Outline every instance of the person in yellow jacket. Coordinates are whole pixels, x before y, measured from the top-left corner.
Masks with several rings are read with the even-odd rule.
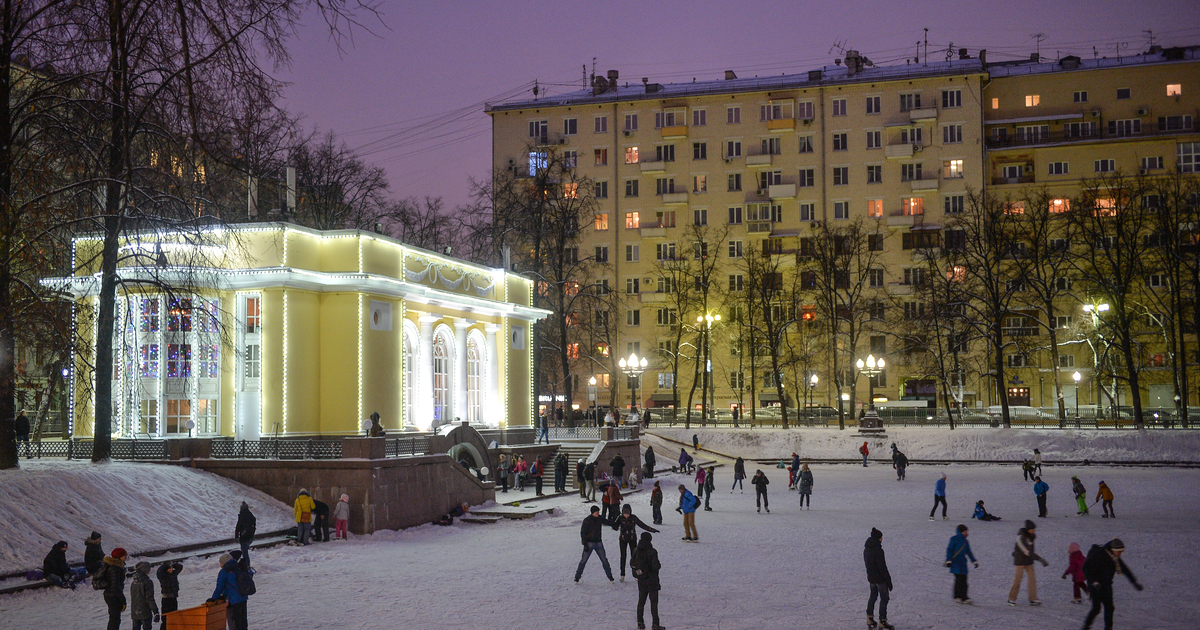
[[[1104,513],[1102,518],[1115,518],[1115,511],[1112,506],[1113,494],[1110,488],[1106,485],[1104,481],[1100,481],[1097,495],[1095,501],[1103,500],[1102,506]]]
[[[295,517],[298,528],[298,540],[301,545],[308,545],[311,531],[312,521],[312,516],[316,506],[314,501],[309,494],[307,490],[302,488],[299,492],[294,504]]]

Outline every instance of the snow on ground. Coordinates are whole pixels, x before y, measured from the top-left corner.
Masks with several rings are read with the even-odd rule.
[[[890,458],[890,445],[893,441],[910,459],[948,459],[994,461],[1032,459],[1034,447],[1040,449],[1046,462],[1061,460],[1189,462],[1200,462],[1200,431],[1165,430],[1127,431],[1003,429],[961,429],[888,427],[886,439],[868,439],[873,457]],[[859,459],[858,450],[864,440],[856,431],[820,428],[776,429],[691,429],[654,427],[649,431],[691,445],[693,433],[698,435],[701,446],[732,457],[790,458],[792,452],[811,459]],[[674,445],[668,455],[673,460],[678,458],[678,445]]]
[[[54,541],[65,540],[69,543],[68,561],[82,561],[84,539],[94,530],[101,532],[106,552],[120,546],[133,553],[232,537],[240,502],[246,500],[258,519],[258,531],[267,532],[295,525],[292,509],[267,495],[218,476],[182,466],[154,464],[114,463],[98,465],[78,461],[22,460],[20,469],[0,471],[3,498],[0,502],[0,522],[4,523],[4,534],[0,538],[0,573],[39,567]]]
[[[1147,588],[1139,594],[1121,577],[1116,584],[1117,628],[1178,628],[1200,616],[1196,567],[1200,561],[1200,470],[1159,468],[1047,467],[1044,476],[1050,485],[1050,518],[1037,519],[1033,490],[1014,466],[914,466],[900,484],[889,466],[814,465],[815,486],[812,511],[799,511],[797,494],[787,491],[787,471],[768,467],[772,513],[755,513],[753,489],[730,495],[731,469],[719,467],[713,509],[696,515],[701,543],[682,543],[681,517],[670,508],[677,500],[676,477],[661,477],[666,497],[665,524],[655,539],[662,563],[662,622],[671,629],[862,628],[868,592],[861,550],[872,526],[880,528],[894,585],[888,619],[901,629],[1078,628],[1088,607],[1070,604],[1070,585],[1059,577],[1067,564],[1067,545],[1074,540],[1086,548],[1118,536],[1128,545],[1124,558]],[[351,629],[635,628],[636,583],[608,583],[595,556],[590,560],[580,584],[571,583],[580,552],[579,526],[589,507],[572,496],[543,501],[561,508],[555,515],[491,525],[428,526],[306,547],[279,547],[254,553],[258,588],[249,605],[251,628],[284,630],[308,623]],[[102,627],[105,612],[101,594],[85,586],[78,591],[44,590],[0,597],[0,618],[11,627]],[[1042,608],[1028,607],[1024,588],[1016,609],[1004,603],[1013,574],[1011,554],[1017,530],[1027,517],[1039,521],[1037,549],[1052,564],[1036,567]],[[942,565],[947,541],[960,521],[970,524],[972,545],[981,565],[969,578],[975,606],[962,606],[951,601],[952,577]],[[1092,493],[1102,478],[1114,489],[1119,518],[1077,517],[1068,488],[1071,474],[1078,474]],[[181,605],[195,606],[211,595],[218,569],[215,558],[189,561],[182,577]],[[947,471],[951,521],[927,521],[934,480]],[[974,524],[968,518],[975,500],[982,499],[1004,521]],[[650,521],[649,492],[631,496],[636,515]],[[619,558],[615,532],[606,531],[603,539],[615,572]]]

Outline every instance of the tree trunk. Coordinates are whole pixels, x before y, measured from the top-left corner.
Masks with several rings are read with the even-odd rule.
[[[0,265],[0,439],[0,469],[17,468],[19,463],[15,434],[16,357],[11,268],[8,264]],[[11,26],[13,8],[8,1],[3,3],[5,32],[0,43],[0,209],[3,213],[3,240],[0,244],[0,260],[11,261],[14,233],[17,228],[17,218],[13,215],[12,198],[12,180],[13,160],[11,136],[13,121],[11,106],[12,89],[11,78],[12,39]]]
[[[997,389],[997,397],[1000,403],[1003,423],[1004,428],[1011,428],[1011,422],[1005,378],[1003,349],[1004,345],[1000,316],[1001,309],[993,309],[997,316],[992,324],[992,340],[994,357],[995,381]]]

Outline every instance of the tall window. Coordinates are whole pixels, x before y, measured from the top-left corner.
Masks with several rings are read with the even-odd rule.
[[[149,399],[140,401],[139,410],[138,426],[135,430],[136,433],[140,434],[159,435],[159,420],[158,399]]]
[[[155,298],[140,299],[140,328],[141,332],[156,332],[160,330],[160,323],[159,300]]]
[[[405,419],[406,425],[415,425],[417,421],[415,413],[415,366],[419,359],[416,345],[411,334],[406,329],[403,334],[404,348],[404,376],[403,388]]]
[[[449,345],[444,333],[438,333],[435,338],[433,346],[432,366],[433,370],[434,418],[440,422],[449,420],[446,416],[449,407],[450,395],[450,354]]]
[[[255,334],[260,332],[261,322],[260,298],[256,297],[250,297],[246,299],[246,328],[245,332],[248,334]]]
[[[140,349],[139,376],[143,378],[158,378],[159,374],[159,348],[158,344],[141,344]]]
[[[202,399],[196,400],[196,425],[195,430],[197,434],[214,434],[218,432],[219,428],[219,409],[218,400],[214,399]]]
[[[191,401],[188,399],[168,399],[166,406],[166,433],[184,433],[189,432],[185,424],[191,417]]]
[[[186,378],[190,377],[191,371],[191,345],[187,344],[168,344],[167,357],[167,374],[168,378]]]
[[[167,330],[171,332],[190,332],[192,329],[192,301],[185,298],[183,299],[172,299],[169,306],[168,315]]]
[[[482,396],[482,387],[483,383],[482,372],[482,349],[478,342],[478,338],[474,336],[469,338],[467,349],[467,420],[473,423],[481,422]]]

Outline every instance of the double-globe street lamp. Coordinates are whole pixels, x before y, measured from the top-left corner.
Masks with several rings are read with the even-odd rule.
[[[702,404],[702,424],[706,424],[709,412],[708,395],[711,385],[713,390],[712,394],[715,404],[715,382],[712,381],[711,374],[710,347],[710,331],[714,322],[719,322],[722,317],[718,314],[708,314],[697,317],[697,326],[701,328],[703,343],[704,366],[703,371]]]
[[[869,407],[864,419],[864,425],[868,425],[872,427],[876,426],[877,419],[877,415],[874,404],[874,393],[875,377],[879,375],[884,369],[885,362],[883,358],[876,359],[873,354],[869,354],[865,361],[859,358],[856,363],[859,373],[868,377],[869,387]],[[870,418],[868,421],[866,417]]]
[[[623,373],[631,378],[631,413],[636,410],[636,392],[637,388],[640,384],[640,377],[644,372],[649,364],[645,356],[639,359],[635,353],[631,353],[628,359],[620,358],[619,366]]]

